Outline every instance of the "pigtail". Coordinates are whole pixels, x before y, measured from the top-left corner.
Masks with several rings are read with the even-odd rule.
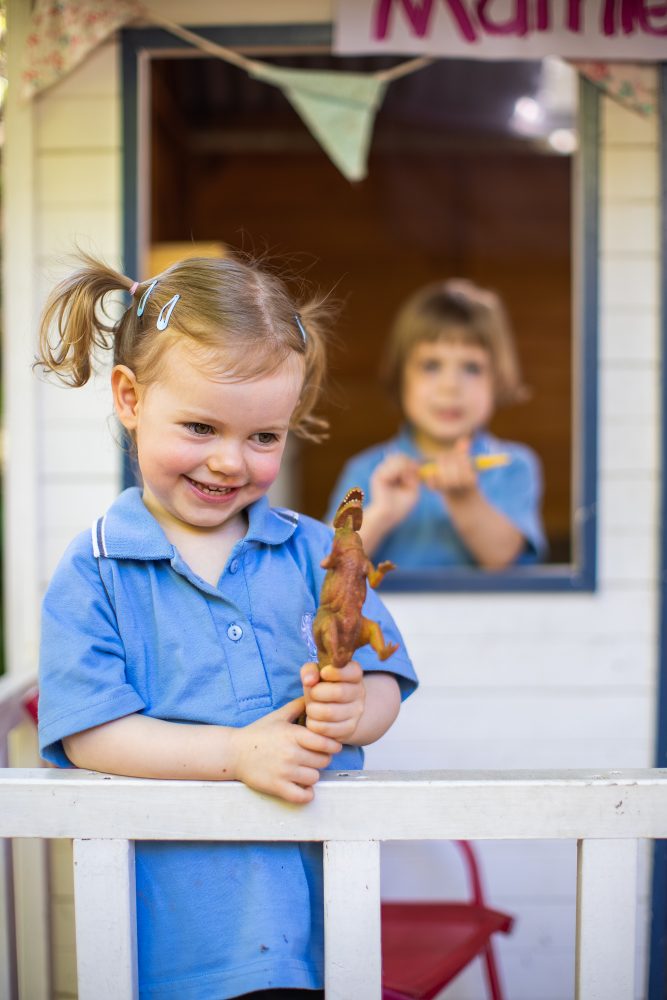
[[[304,354],[305,370],[303,387],[300,398],[292,418],[292,426],[295,434],[303,439],[318,443],[328,438],[329,421],[313,412],[321,396],[326,374],[326,349],[327,331],[331,324],[333,313],[337,311],[335,305],[320,299],[313,299],[299,307],[298,316],[304,332]]]
[[[54,373],[69,386],[80,387],[87,383],[91,376],[95,349],[109,350],[114,348],[114,336],[120,323],[107,312],[104,299],[111,292],[136,288],[132,281],[88,254],[81,253],[82,266],[57,286],[48,298],[41,318],[39,334],[39,353],[35,366]]]

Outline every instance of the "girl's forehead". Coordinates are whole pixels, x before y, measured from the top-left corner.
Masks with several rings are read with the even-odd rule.
[[[167,380],[198,382],[208,382],[214,385],[234,384],[242,382],[254,382],[266,379],[279,378],[298,380],[303,378],[303,357],[291,351],[285,358],[276,360],[276,354],[258,355],[254,358],[239,357],[238,353],[227,350],[222,346],[218,348],[181,340],[168,345],[163,356],[164,376]]]
[[[423,339],[413,344],[408,354],[408,358],[418,356],[432,355],[445,356],[461,356],[467,354],[482,355],[486,357],[490,356],[490,352],[487,347],[469,338],[469,334],[465,337],[465,328],[461,327],[457,337],[456,328],[452,328],[445,334],[432,339]]]

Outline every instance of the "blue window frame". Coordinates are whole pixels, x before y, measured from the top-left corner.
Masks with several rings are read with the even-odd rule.
[[[599,100],[597,88],[582,80],[579,103],[579,167],[576,180],[579,217],[575,222],[581,252],[577,285],[580,290],[574,313],[575,334],[573,355],[578,384],[574,386],[576,420],[573,476],[575,496],[572,523],[572,549],[574,556],[570,563],[529,567],[516,567],[496,574],[473,569],[399,571],[386,579],[385,591],[500,592],[572,592],[593,591],[596,587],[597,490],[598,470],[598,346],[599,200]],[[145,60],[190,47],[184,42],[159,28],[129,29],[122,31],[124,260],[126,273],[138,273],[141,219],[147,193],[141,191],[140,113],[140,67]],[[268,25],[197,27],[196,32],[225,47],[299,48],[318,46],[330,48],[332,33],[330,24],[290,25]],[[124,465],[124,486],[136,481],[129,457]]]

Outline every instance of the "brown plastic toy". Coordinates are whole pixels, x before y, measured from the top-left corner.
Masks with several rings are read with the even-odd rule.
[[[320,565],[327,570],[321,590],[319,608],[313,623],[313,636],[318,652],[318,666],[320,670],[329,663],[340,669],[351,660],[357,648],[369,643],[383,662],[398,649],[398,644],[386,643],[379,624],[364,617],[361,613],[367,590],[366,581],[374,588],[378,586],[386,573],[396,567],[391,561],[381,562],[376,569],[365,553],[358,530],[362,523],[364,494],[361,488],[350,489],[337,509],[333,523],[335,531],[331,552]]]

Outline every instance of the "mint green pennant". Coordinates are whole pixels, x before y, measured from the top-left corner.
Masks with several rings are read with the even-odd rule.
[[[343,72],[332,72],[283,68],[253,61],[247,70],[252,76],[279,87],[297,111],[311,132],[344,176],[351,181],[363,180],[367,173],[367,159],[375,116],[384,96],[387,81],[377,76]]]

